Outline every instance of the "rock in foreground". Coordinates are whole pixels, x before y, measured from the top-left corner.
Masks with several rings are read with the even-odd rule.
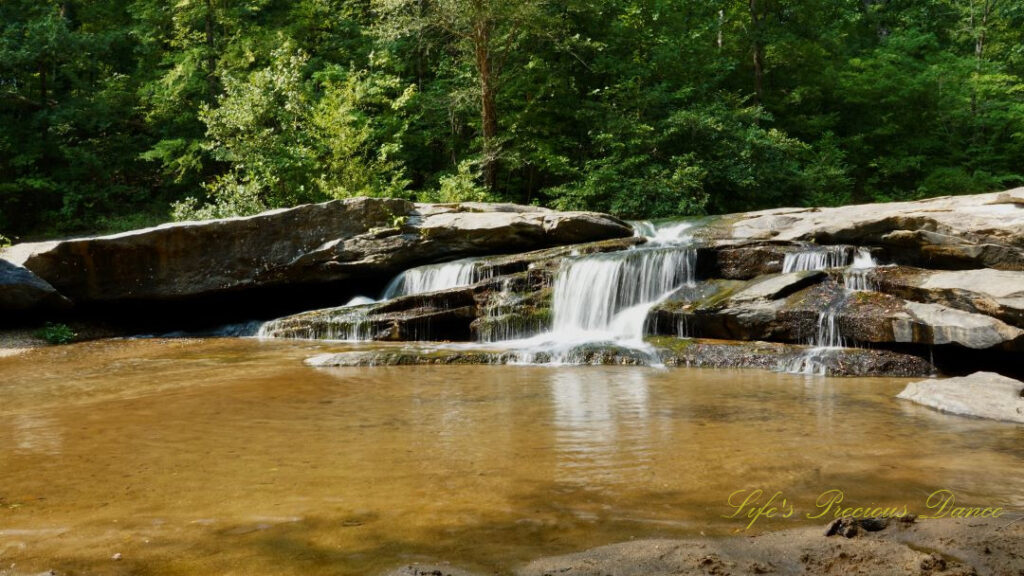
[[[1007,518],[993,519],[962,519],[923,520],[915,523],[893,522],[885,529],[848,538],[841,536],[824,536],[821,527],[807,527],[750,536],[744,534],[725,538],[693,538],[674,540],[639,540],[604,546],[573,554],[539,559],[506,571],[517,576],[546,576],[560,574],[579,576],[705,576],[711,574],[749,576],[766,574],[835,576],[851,574],[898,576],[916,576],[939,574],[950,576],[991,575],[1015,575],[1024,573],[1024,559],[1019,552],[1019,544],[1024,535],[1024,526]],[[418,576],[437,575],[470,576],[474,573],[441,565],[406,565],[389,572],[386,576]]]
[[[989,372],[978,372],[969,376],[939,380],[926,380],[909,384],[897,397],[908,400],[948,413],[1024,424],[1024,383],[1001,375]]]

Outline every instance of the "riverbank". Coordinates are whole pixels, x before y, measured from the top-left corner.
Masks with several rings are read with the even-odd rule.
[[[838,535],[826,536],[827,527],[806,527],[748,536],[743,535],[721,538],[696,538],[672,540],[641,540],[600,547],[574,554],[538,559],[509,572],[518,576],[546,576],[556,574],[571,574],[575,576],[615,576],[760,575],[830,575],[869,574],[874,575],[1015,576],[1024,573],[1024,553],[1019,545],[1024,539],[1024,524],[1019,517],[1004,516],[997,519],[957,519],[921,520],[910,523],[894,520],[877,533],[861,529],[852,537]],[[408,565],[390,572],[387,576],[484,576],[445,565]]]
[[[33,349],[49,345],[45,341],[35,335],[35,330],[25,329],[7,329],[5,330],[0,330],[0,358],[13,356],[21,354]]]

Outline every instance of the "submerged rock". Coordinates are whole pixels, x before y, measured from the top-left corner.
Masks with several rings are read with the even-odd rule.
[[[930,380],[911,383],[897,397],[911,401],[948,413],[1024,424],[1024,382],[989,372],[977,372],[969,376],[957,378]]]
[[[276,287],[296,288],[312,285],[346,283],[354,293],[412,266],[467,256],[514,252],[633,235],[630,226],[609,216],[583,212],[558,212],[541,208],[498,204],[417,204],[401,199],[356,198],[263,213],[255,216],[196,222],[176,223],[114,235],[14,246],[4,253],[79,304],[130,301],[171,301]]]
[[[669,366],[686,366],[716,368],[755,368],[775,370],[784,370],[805,355],[812,347],[773,342],[694,339],[677,339],[669,337],[651,337],[646,340],[657,348],[663,362]],[[934,367],[927,361],[915,355],[886,350],[851,348],[828,350],[816,359],[821,363],[820,374],[830,376],[886,376],[903,377],[926,376],[934,373]]]

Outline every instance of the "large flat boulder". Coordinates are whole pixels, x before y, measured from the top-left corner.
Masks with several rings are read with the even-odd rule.
[[[751,241],[807,241],[822,244],[847,244],[885,247],[893,261],[930,268],[952,269],[991,268],[1003,270],[1024,270],[1024,187],[1008,191],[988,194],[934,198],[920,201],[859,205],[830,208],[785,208],[738,214],[721,217],[701,232],[705,237],[732,242]]]
[[[14,315],[19,315],[33,310],[66,308],[70,303],[56,291],[54,287],[25,268],[10,262],[4,259],[0,259],[0,323]]]
[[[1024,424],[1024,383],[992,372],[978,372],[964,377],[936,380],[928,380],[911,383],[899,394],[898,398],[909,400],[947,413],[1013,422]]]
[[[412,266],[476,255],[509,253],[633,235],[629,225],[606,215],[581,212],[559,212],[533,207],[496,204],[420,204],[398,199],[356,198],[263,213],[255,216],[196,222],[175,223],[121,234],[14,246],[4,255],[37,275],[74,301],[83,304],[131,301],[167,301],[236,293],[267,288],[349,283],[354,292]]]

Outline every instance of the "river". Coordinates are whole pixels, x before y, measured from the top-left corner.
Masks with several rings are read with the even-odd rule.
[[[1024,509],[1024,427],[940,414],[893,398],[908,381],[894,378],[828,378],[760,371],[626,367],[462,366],[313,369],[301,362],[310,355],[387,345],[229,339],[108,340],[36,350],[0,361],[0,571],[106,574],[375,574],[406,563],[450,560],[467,569],[501,570],[533,558],[637,538],[732,534],[746,523],[729,518],[728,495],[742,489],[779,490],[807,511],[822,491],[840,488],[850,504],[922,507],[929,492],[949,488],[965,503]],[[815,522],[798,515],[759,522],[755,530],[771,530]]]

